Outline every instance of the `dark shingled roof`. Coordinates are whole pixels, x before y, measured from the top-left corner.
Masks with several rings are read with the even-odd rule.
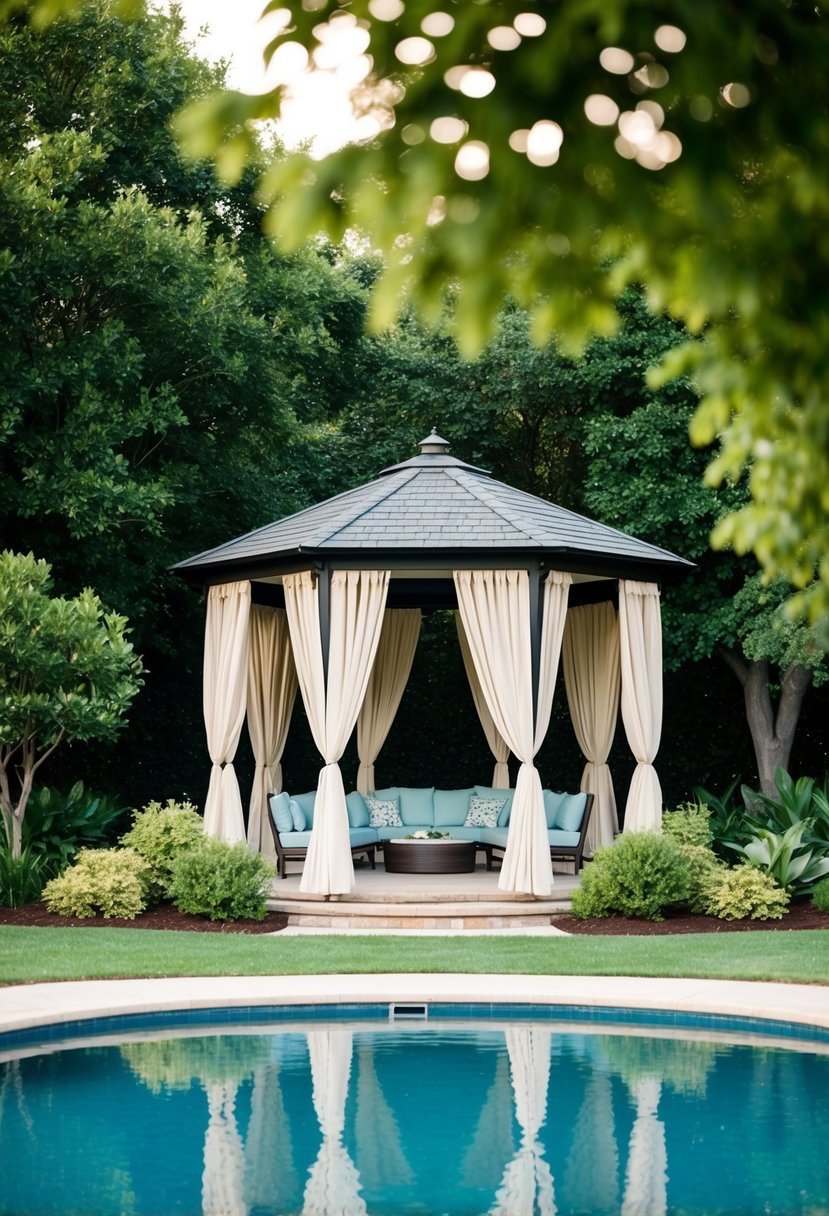
[[[671,577],[693,570],[693,564],[671,553],[493,479],[489,474],[446,454],[446,443],[434,434],[422,442],[423,454],[384,470],[375,480],[179,563],[173,569],[192,582],[213,582],[242,570],[276,573],[305,559],[370,556],[374,565],[382,555],[400,559],[410,555],[415,565],[450,563],[452,555],[499,557],[510,553],[537,558],[558,569],[579,571],[603,577]]]

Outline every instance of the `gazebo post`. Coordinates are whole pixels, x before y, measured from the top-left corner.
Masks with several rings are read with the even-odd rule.
[[[529,581],[530,617],[529,623],[531,654],[532,687],[533,705],[533,721],[535,722],[538,710],[542,619],[543,603],[541,593],[541,578],[540,563],[536,561],[530,564],[528,569]]]
[[[327,688],[328,667],[330,643],[330,593],[331,571],[330,563],[323,562],[316,565],[317,572],[318,604],[323,671],[325,683]]]

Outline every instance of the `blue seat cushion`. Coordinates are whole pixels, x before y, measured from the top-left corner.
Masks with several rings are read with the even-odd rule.
[[[466,789],[454,790],[447,790],[435,789],[433,797],[434,809],[434,829],[444,829],[462,825],[466,818],[470,798],[474,793],[474,786]]]
[[[285,833],[280,833],[280,842],[284,848],[307,847],[310,841],[311,835],[311,830],[295,831]]]
[[[400,801],[400,812],[403,823],[408,826],[413,826],[431,828],[434,823],[434,787],[399,787],[398,794]]]
[[[313,825],[315,803],[317,791],[313,790],[306,793],[292,795],[292,800],[296,802],[302,810],[305,817],[306,826],[310,829]]]
[[[576,848],[580,838],[579,831],[571,832],[553,829],[547,833],[549,843],[551,847],[556,846],[570,848]]]
[[[544,790],[543,793],[545,810],[546,822],[548,830],[556,827],[556,816],[563,800],[567,797],[566,793],[548,790]]]
[[[349,829],[349,836],[351,848],[361,845],[377,844],[377,830],[369,827],[358,827]]]
[[[290,798],[287,792],[283,792],[277,795],[269,795],[269,809],[275,828],[279,834],[292,831],[293,827],[290,805]]]
[[[500,847],[506,847],[508,828],[504,827],[479,829],[478,840],[483,844]]]
[[[479,827],[469,827],[461,825],[459,826],[454,825],[448,828],[440,829],[448,831],[452,838],[460,840],[473,840],[480,841],[482,829]]]
[[[509,821],[509,817],[515,792],[513,788],[498,789],[476,785],[473,790],[476,796],[488,799],[493,798],[501,798],[505,800],[502,808],[499,814],[497,825],[500,827],[506,826]]]
[[[368,808],[361,794],[357,791],[352,791],[346,797],[346,802],[348,813],[348,820],[351,828],[365,828],[369,826],[369,813]]]
[[[556,814],[554,828],[564,832],[580,832],[586,803],[586,794],[582,792],[577,794],[566,794],[560,804]]]

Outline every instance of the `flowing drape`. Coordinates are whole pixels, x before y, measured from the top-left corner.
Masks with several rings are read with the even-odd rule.
[[[512,1160],[507,1166],[490,1216],[555,1216],[554,1180],[548,1163],[544,1158],[539,1135],[546,1118],[547,1098],[550,1076],[551,1048],[551,1034],[549,1030],[514,1026],[505,1032],[517,1121],[521,1132],[521,1142]]]
[[[312,1098],[322,1137],[322,1141],[317,1158],[310,1170],[304,1194],[303,1216],[366,1216],[366,1205],[360,1194],[361,1185],[359,1175],[342,1141],[353,1047],[352,1032],[345,1030],[307,1031],[312,1081]]]
[[[389,578],[389,571],[332,571],[330,584],[328,668],[327,683],[324,672],[316,573],[306,571],[284,577],[286,608],[299,685],[314,741],[324,760],[318,783],[312,832],[300,884],[301,891],[323,894],[348,894],[354,882],[344,785],[338,762],[354,727],[364,696],[379,642]]]
[[[549,725],[571,576],[551,571],[545,582],[537,708],[534,716],[530,621],[529,574],[523,570],[476,570],[453,572],[462,622],[482,691],[496,727],[520,763],[511,812],[507,845],[499,879],[499,888],[543,896],[551,893],[553,881],[541,783],[533,761]]]
[[[366,795],[376,789],[374,765],[395,718],[410,674],[421,626],[422,614],[419,609],[394,609],[385,611],[380,639],[362,707],[357,720],[357,744],[359,763],[357,790]]]
[[[661,1095],[661,1082],[659,1078],[645,1076],[636,1081],[632,1088],[636,1106],[636,1115],[631,1133],[625,1181],[625,1188],[621,1210],[622,1216],[664,1216],[667,1210],[667,1151],[664,1125],[658,1116],[658,1106]]]
[[[499,789],[509,788],[510,784],[508,761],[510,749],[495,725],[483,694],[469,647],[460,612],[455,617],[460,649],[473,700],[486,740],[495,760],[495,765],[492,782],[493,787]]]
[[[247,720],[255,766],[248,817],[247,840],[250,847],[270,857],[275,856],[275,848],[268,822],[267,794],[280,792],[282,785],[281,757],[283,753],[297,691],[297,680],[285,610],[253,604],[250,615],[250,649],[248,675]]]
[[[568,614],[564,635],[563,666],[570,713],[577,740],[587,762],[583,771],[580,789],[594,794],[594,806],[586,837],[586,851],[591,855],[597,848],[611,844],[618,829],[618,818],[612,778],[607,759],[613,742],[620,702],[620,657],[618,617],[611,603],[605,602],[572,608]]]
[[[207,600],[203,678],[203,707],[208,749],[212,764],[204,815],[204,831],[232,843],[244,842],[245,832],[241,796],[233,764],[245,716],[251,596],[250,582],[236,582],[210,587]]]
[[[653,762],[660,744],[663,706],[661,621],[658,588],[655,584],[621,580],[619,584],[619,611],[621,666],[621,710],[629,745],[637,761],[626,803],[624,830],[661,830],[662,792]]]

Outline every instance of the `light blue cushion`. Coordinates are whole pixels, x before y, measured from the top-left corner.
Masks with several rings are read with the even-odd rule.
[[[543,790],[547,830],[554,828],[556,824],[556,816],[563,800],[568,796],[564,793],[556,792],[549,790]]]
[[[357,791],[353,791],[346,796],[346,802],[348,813],[349,824],[351,828],[365,828],[369,826],[369,813],[365,802],[361,794]]]
[[[382,801],[387,801],[399,798],[400,791],[398,787],[388,787],[383,789],[379,789],[371,792],[371,796]]]
[[[292,801],[297,802],[305,817],[306,826],[310,829],[313,825],[315,804],[317,789],[305,793],[292,795]]]
[[[435,789],[433,798],[434,808],[434,825],[436,829],[462,825],[466,819],[469,803],[469,799],[474,793],[474,786],[466,789],[454,790],[445,790]]]
[[[277,795],[270,795],[269,800],[269,809],[275,828],[280,835],[293,829],[293,825],[290,807],[290,799],[287,792],[283,792]]]
[[[481,843],[505,848],[507,842],[508,828],[504,827],[496,827],[480,829],[478,838]]]
[[[557,830],[550,830],[547,834],[550,846],[576,848],[579,841],[580,833]]]
[[[376,829],[376,834],[379,841],[394,839],[402,839],[410,832],[402,823],[397,825],[390,825],[378,826]]]
[[[562,801],[557,812],[554,827],[562,832],[580,832],[586,801],[586,794],[582,792],[578,794],[567,794]]]
[[[292,823],[292,830],[295,832],[302,832],[311,827],[307,822],[305,814],[301,805],[296,799],[291,798],[289,801],[289,807]]]
[[[498,826],[502,827],[507,825],[509,821],[509,817],[515,792],[513,788],[498,789],[476,785],[474,788],[474,795],[485,798],[500,798],[505,799],[505,803],[498,817]]]
[[[311,830],[293,831],[289,833],[280,834],[280,839],[281,843],[284,848],[302,847],[307,847],[310,841],[311,835]]]
[[[481,832],[484,830],[479,827],[473,827],[457,826],[453,825],[449,830],[453,839],[464,840],[473,840],[477,841],[481,839]]]
[[[377,839],[377,830],[367,827],[359,827],[349,829],[349,837],[351,847],[376,843]]]
[[[400,787],[398,791],[401,819],[405,825],[431,828],[434,823],[434,810],[433,803],[434,787]]]

